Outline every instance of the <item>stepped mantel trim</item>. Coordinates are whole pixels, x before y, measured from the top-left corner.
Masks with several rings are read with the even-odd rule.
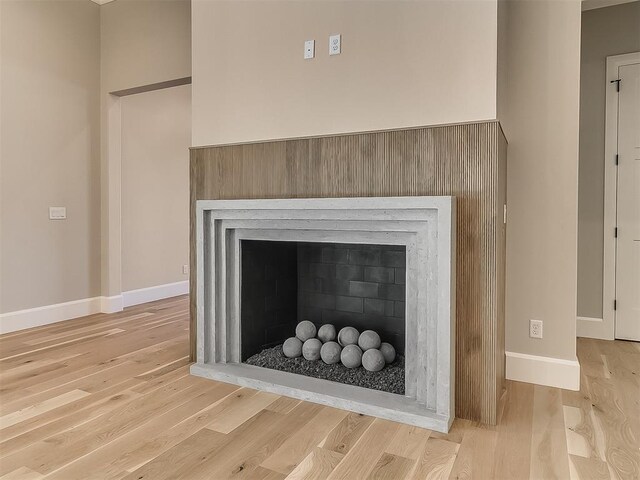
[[[196,363],[191,370],[194,374],[264,390],[446,432],[454,419],[455,326],[455,198],[450,196],[433,197],[392,197],[198,201],[196,230],[197,258],[197,346]],[[403,245],[406,249],[406,297],[405,396],[398,395],[241,364],[240,315],[240,268],[242,240],[261,240]]]

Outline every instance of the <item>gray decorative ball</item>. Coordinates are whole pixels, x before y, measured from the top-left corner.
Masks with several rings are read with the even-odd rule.
[[[291,358],[296,358],[302,356],[302,350],[303,344],[301,340],[296,337],[290,337],[284,342],[283,347],[283,352],[286,357]]]
[[[382,370],[385,365],[385,359],[383,355],[380,350],[374,349],[370,349],[365,351],[362,357],[362,364],[365,369],[372,372],[376,372]]]
[[[338,343],[344,347],[348,345],[357,345],[359,336],[358,330],[353,327],[344,327],[339,331],[338,336]]]
[[[391,363],[395,360],[396,354],[395,348],[390,344],[385,342],[384,342],[380,345],[379,349],[384,357],[385,361],[387,364]]]
[[[336,329],[334,325],[329,324],[325,324],[320,327],[317,334],[318,337],[323,343],[335,341],[336,339]]]
[[[305,359],[310,361],[314,361],[320,359],[320,352],[322,345],[319,339],[312,338],[305,341],[302,347],[302,353]]]
[[[378,349],[381,344],[381,340],[379,335],[375,331],[371,330],[366,330],[359,335],[358,343],[359,347],[365,352],[370,349]]]
[[[339,344],[333,341],[330,341],[322,345],[320,352],[321,359],[327,364],[331,365],[340,362],[341,352],[342,349]]]
[[[354,344],[345,346],[341,353],[340,358],[343,365],[348,368],[356,368],[360,366],[362,361],[362,352],[358,346]]]
[[[296,337],[300,339],[303,342],[316,336],[316,328],[314,324],[307,320],[300,322],[296,327]]]

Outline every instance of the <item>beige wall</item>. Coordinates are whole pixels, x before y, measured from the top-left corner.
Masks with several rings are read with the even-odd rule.
[[[191,85],[186,85],[123,97],[122,102],[122,275],[123,291],[127,291],[187,280],[187,275],[182,273],[182,265],[188,265],[189,213],[189,149],[191,138]]]
[[[496,115],[498,119],[503,119],[506,113],[507,101],[507,61],[508,51],[507,24],[508,0],[498,0],[497,5],[497,88]]]
[[[100,69],[99,6],[89,1],[19,1],[1,0],[0,5],[1,64],[0,95],[1,99],[0,208],[1,221],[0,256],[0,313],[98,296],[100,291],[99,104]],[[68,219],[64,221],[49,221],[48,206],[66,206]]]
[[[219,2],[193,0],[194,77],[193,144],[207,144],[486,119],[496,117],[497,92],[497,2],[368,2],[336,2]],[[11,2],[2,0],[2,292],[11,305],[3,311],[98,295],[99,264],[96,248],[100,240],[97,210],[98,172],[96,147],[98,102],[102,108],[102,206],[103,272],[109,271],[109,242],[119,242],[120,227],[113,229],[107,213],[119,211],[120,189],[110,196],[119,167],[112,170],[107,160],[109,98],[107,92],[189,76],[188,30],[189,2],[119,0],[102,7],[102,20],[92,2]],[[575,358],[577,169],[580,4],[576,1],[514,1],[507,7],[505,96],[502,120],[509,143],[509,204],[507,290],[507,350],[571,359]],[[70,208],[67,222],[48,222],[45,207],[62,201]],[[327,55],[327,35],[335,32],[343,34],[343,53],[335,58]],[[545,321],[545,339],[528,339],[529,318]],[[307,38],[316,38],[316,59],[302,60],[302,43]],[[122,291],[120,281],[104,273],[102,294]],[[17,245],[29,245],[29,255],[16,256]],[[96,65],[102,55],[102,87]],[[101,31],[102,47],[94,34]]]
[[[191,76],[191,13],[189,0],[117,0],[101,6],[100,15],[102,82],[102,91],[110,92]]]
[[[122,90],[191,76],[191,8],[189,0],[117,0],[100,7],[101,57],[101,178],[102,260],[101,267],[103,296],[116,296],[122,291],[121,274],[121,226],[119,213],[121,206],[120,175],[120,164],[109,154],[110,148],[117,153],[119,146],[119,102],[108,93]],[[108,129],[111,118],[112,130]]]
[[[357,131],[491,119],[496,117],[497,0],[467,1],[396,1],[392,2],[318,1],[222,1],[194,0],[192,4],[193,50],[193,145],[203,145]],[[328,36],[334,33],[342,34],[342,54],[328,57]],[[303,60],[303,44],[306,39],[316,39],[316,58]]]
[[[578,316],[596,318],[602,318],[603,280],[604,166],[606,56],[640,51],[640,1],[586,11],[582,15],[581,84],[580,109],[580,141],[578,231]]]
[[[577,265],[577,209],[580,52],[580,1],[510,1],[507,7],[507,74],[505,115],[500,119],[508,140],[508,184],[506,344],[507,351],[575,360]],[[528,335],[530,318],[544,321],[544,339],[531,339]]]
[[[509,142],[508,174],[507,351],[575,360],[577,265],[577,214],[580,23],[580,1],[436,2],[235,2],[194,0],[192,7],[193,41],[193,145],[215,144],[496,118],[498,111]],[[327,55],[327,36],[332,33],[342,33],[343,53],[333,58]],[[544,338],[538,341],[528,337],[529,319],[544,320]],[[306,61],[301,58],[304,39],[316,39],[316,59]]]
[[[1,24],[1,99],[2,103],[0,179],[2,219],[0,227],[0,313],[103,295],[118,295],[121,291],[120,262],[120,230],[120,163],[107,161],[107,145],[118,136],[108,136],[109,113],[119,121],[119,107],[111,111],[109,107],[120,103],[107,92],[191,76],[190,0],[119,0],[100,7],[89,0],[21,1],[1,0],[0,4]],[[48,206],[68,206],[68,221],[48,221]]]

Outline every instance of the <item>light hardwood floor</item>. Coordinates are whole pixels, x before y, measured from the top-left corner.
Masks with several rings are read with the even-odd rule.
[[[0,336],[0,478],[109,479],[311,479],[412,478],[524,479],[529,478],[640,479],[640,346],[634,343],[579,340],[577,347],[582,367],[582,392],[572,392],[509,381],[499,425],[492,427],[457,419],[447,435],[225,384],[188,376],[188,299],[184,297],[131,308],[119,314],[98,315]]]

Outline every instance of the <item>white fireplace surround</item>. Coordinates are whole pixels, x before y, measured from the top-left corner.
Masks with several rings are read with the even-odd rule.
[[[383,197],[235,200],[200,200],[196,205],[197,305],[197,339],[196,362],[191,368],[192,374],[444,432],[448,431],[454,417],[455,304],[455,198],[448,196],[427,197]],[[241,268],[241,240],[256,240],[404,245],[406,249],[405,376],[405,396],[245,364],[241,363],[240,306]]]

